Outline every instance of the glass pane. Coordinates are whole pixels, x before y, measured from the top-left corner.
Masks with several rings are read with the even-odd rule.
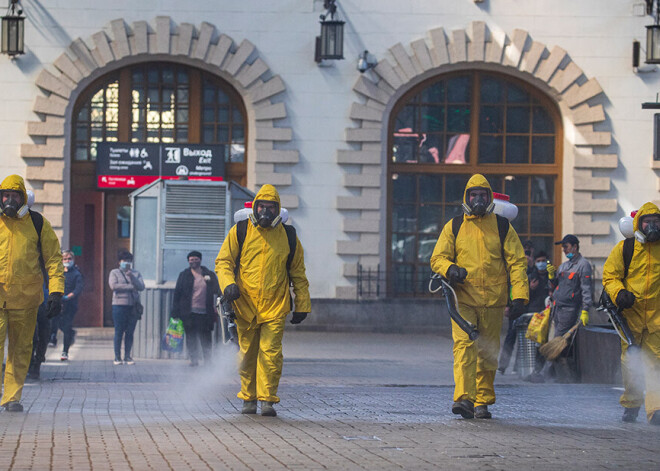
[[[554,177],[546,177],[536,176],[531,178],[532,187],[531,188],[531,203],[553,204],[555,202],[554,195]]]
[[[226,104],[230,101],[229,97],[225,92],[218,88],[217,91],[217,103],[222,104]]]
[[[552,234],[554,231],[554,208],[551,206],[531,206],[530,211],[531,215],[530,222],[530,229],[532,233]]]
[[[141,68],[136,68],[132,69],[132,83],[134,87],[137,84],[142,83],[144,79],[143,69],[140,67]]]
[[[411,265],[405,265],[397,264],[393,266],[394,274],[393,273],[392,288],[396,295],[397,294],[413,293],[414,289],[413,287],[414,267]]]
[[[506,141],[506,163],[525,164],[529,163],[529,136],[507,136]]]
[[[178,88],[177,91],[177,100],[179,104],[184,104],[188,103],[189,99],[189,92],[187,88]]]
[[[176,141],[181,143],[185,143],[188,142],[188,127],[186,126],[182,126],[177,128],[176,135]]]
[[[419,178],[419,185],[420,189],[419,202],[442,202],[442,175],[421,175]]]
[[[395,262],[412,262],[415,260],[416,248],[416,238],[414,235],[392,234],[392,260]]]
[[[446,175],[445,180],[445,203],[458,203],[459,208],[463,202],[463,198],[465,187],[470,177],[469,175]]]
[[[528,220],[529,206],[518,206],[519,211],[517,216],[511,223],[518,234],[522,240],[528,237]]]
[[[162,68],[162,82],[165,84],[170,84],[174,83],[174,71],[171,67],[167,67],[167,66]]]
[[[395,133],[393,148],[393,161],[397,163],[416,162],[416,150],[418,141],[416,136],[406,135],[397,137]]]
[[[76,140],[81,141],[87,141],[88,139],[88,130],[86,126],[78,126],[76,130],[76,137],[75,135]]]
[[[241,126],[236,126],[232,127],[232,142],[244,143],[244,128]]]
[[[76,147],[75,157],[75,160],[88,160],[88,151],[86,147]]]
[[[232,121],[235,123],[243,123],[243,115],[239,108],[233,106],[232,111],[232,117],[233,115]]]
[[[444,131],[444,107],[440,106],[420,106],[421,118],[421,124],[420,128],[421,132],[425,132]]]
[[[483,106],[481,109],[479,124],[479,129],[480,133],[503,133],[503,107],[499,106]]]
[[[537,133],[541,133],[554,134],[554,125],[553,121],[550,116],[544,108],[538,107],[533,107],[533,132]]]
[[[555,140],[554,137],[538,137],[534,136],[532,139],[532,163],[537,164],[550,164],[554,163],[554,144]]]
[[[509,84],[507,88],[507,102],[512,103],[529,103],[529,96],[527,92],[522,88],[512,84]]]
[[[117,208],[117,238],[130,238],[130,206],[121,206]]]
[[[393,207],[392,216],[392,232],[415,232],[417,221],[415,215],[415,205],[410,204],[408,205],[402,205],[394,203]]]
[[[203,129],[203,142],[206,143],[214,143],[215,139],[214,126],[204,126]]]
[[[448,106],[447,121],[447,132],[454,133],[469,133],[470,129],[470,106]]]
[[[418,242],[417,258],[417,262],[424,263],[429,263],[432,254],[439,236],[438,234],[432,234],[428,235],[424,234],[420,234]]]
[[[230,162],[244,162],[245,145],[241,143],[232,143],[230,147]]]
[[[176,119],[177,123],[187,123],[188,121],[188,109],[186,108],[179,108],[177,111],[176,115]]]
[[[507,107],[507,133],[529,133],[529,117],[530,113],[528,107],[516,107]]]
[[[203,93],[203,97],[204,103],[212,104],[215,100],[215,89],[209,85],[205,85]]]
[[[462,76],[449,79],[447,82],[447,103],[469,103],[471,94],[471,76]]]
[[[153,83],[158,83],[159,81],[159,73],[158,69],[151,67],[147,69],[147,74],[148,82]]]
[[[404,106],[397,115],[395,119],[394,126],[394,132],[412,132],[416,127],[415,119],[416,113],[416,107],[412,106]]]
[[[417,179],[415,175],[393,174],[392,177],[392,190],[393,200],[395,203],[406,202],[416,202],[416,191]]]
[[[89,109],[87,106],[83,106],[78,113],[78,121],[87,121],[89,118]]]
[[[527,177],[515,176],[517,177],[510,176],[505,178],[505,193],[510,196],[511,203],[515,204],[528,203],[528,184],[529,178]]]
[[[425,139],[423,141],[419,156],[420,162],[425,163],[439,164],[442,159],[442,149],[444,136],[441,134],[425,134]]]
[[[204,123],[211,123],[215,122],[215,109],[212,107],[204,107],[203,114],[203,119]]]
[[[484,76],[481,80],[481,99],[482,103],[499,103],[503,102],[503,90],[504,92],[502,81],[492,77]]]
[[[217,110],[217,121],[220,122],[226,123],[230,121],[229,118],[229,108],[225,107],[218,107]]]
[[[503,159],[503,153],[502,136],[487,136],[481,135],[479,143],[479,163],[502,163]]]
[[[448,164],[465,164],[467,159],[467,155],[469,155],[469,145],[470,135],[466,133],[462,134],[456,134],[448,137],[447,144],[447,148],[444,162]]]
[[[228,143],[229,141],[229,127],[227,126],[218,126],[217,129],[217,133],[216,138],[217,142],[224,143]]]
[[[440,81],[424,89],[421,93],[421,101],[425,103],[444,103],[444,81]]]
[[[160,99],[159,98],[160,96],[158,88],[154,88],[152,87],[147,90],[147,102],[153,106],[158,103],[159,103]]]
[[[419,208],[419,232],[440,234],[444,223],[442,216],[442,205],[436,205],[422,204]]]

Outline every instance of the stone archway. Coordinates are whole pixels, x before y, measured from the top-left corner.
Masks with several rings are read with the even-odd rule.
[[[381,222],[386,151],[388,115],[394,104],[405,92],[424,79],[450,71],[472,68],[492,69],[518,77],[538,87],[555,99],[561,111],[564,128],[564,195],[568,194],[563,210],[571,212],[565,228],[580,236],[582,253],[593,260],[602,261],[610,253],[610,244],[593,242],[593,236],[609,235],[611,224],[607,221],[593,221],[593,213],[616,213],[617,200],[594,198],[600,193],[610,191],[611,181],[609,177],[594,176],[594,170],[617,168],[618,155],[596,153],[611,144],[611,131],[595,131],[594,124],[607,122],[602,104],[594,103],[603,92],[596,78],[588,79],[563,49],[557,46],[549,50],[544,44],[532,40],[528,32],[518,29],[510,35],[491,34],[484,22],[473,22],[468,29],[452,31],[448,38],[443,28],[428,31],[428,37],[410,43],[410,54],[400,42],[389,49],[394,62],[384,59],[379,62],[370,78],[365,74],[360,77],[353,88],[361,100],[352,104],[349,115],[359,126],[346,129],[346,141],[353,149],[338,151],[337,161],[340,165],[355,167],[344,175],[344,187],[355,196],[337,196],[337,208],[344,213],[343,230],[351,240],[337,240],[337,252],[344,260],[343,275],[348,282],[356,279],[358,263],[373,269],[380,263],[385,225]],[[350,284],[336,287],[337,298],[356,298],[356,285]]]
[[[273,99],[287,90],[280,76],[273,74],[266,63],[258,56],[255,46],[246,39],[237,45],[229,36],[217,32],[213,25],[203,22],[198,28],[185,22],[175,26],[170,17],[160,16],[150,25],[144,21],[135,22],[129,27],[123,19],[114,20],[103,30],[96,33],[87,41],[76,39],[53,63],[53,67],[42,70],[35,83],[44,92],[36,98],[33,110],[42,120],[28,122],[28,133],[35,143],[21,145],[21,156],[27,163],[27,180],[35,187],[36,201],[61,238],[66,224],[66,168],[69,161],[69,131],[72,108],[78,96],[91,81],[113,70],[130,63],[158,60],[181,62],[202,68],[221,77],[232,85],[243,98],[247,110],[250,140],[247,144],[249,157],[248,182],[252,188],[269,182],[283,188],[282,204],[291,209],[298,208],[298,196],[286,194],[286,188],[292,184],[291,171],[281,171],[281,164],[296,164],[300,158],[297,150],[277,150],[278,143],[292,141],[292,128],[275,126],[277,122],[287,117],[286,105]]]

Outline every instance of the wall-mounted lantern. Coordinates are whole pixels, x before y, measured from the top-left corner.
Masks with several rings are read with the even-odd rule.
[[[315,61],[319,63],[323,60],[329,59],[336,60],[344,59],[343,54],[343,46],[344,26],[345,22],[334,18],[337,10],[336,0],[324,0],[324,6],[326,13],[320,16],[321,30],[321,35],[316,37]]]
[[[14,56],[24,54],[24,20],[23,11],[19,4],[19,0],[10,0],[7,13],[2,19],[2,25],[1,52],[10,56]]]

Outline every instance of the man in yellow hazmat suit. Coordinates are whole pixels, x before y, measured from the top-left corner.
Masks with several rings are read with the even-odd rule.
[[[517,317],[522,314],[529,297],[526,271],[527,261],[518,235],[508,221],[504,221],[506,230],[501,235],[497,218],[493,212],[493,192],[485,177],[475,173],[465,187],[463,210],[465,214],[456,235],[452,220],[444,226],[431,258],[431,267],[434,272],[445,276],[455,288],[461,316],[478,327],[480,337],[474,342],[452,321],[455,390],[452,412],[465,418],[492,418],[487,406],[495,403],[494,381],[500,344],[500,334],[505,306],[509,298],[508,280],[510,280],[513,303],[510,310],[510,316]]]
[[[294,310],[291,324],[301,323],[312,309],[305,272],[303,248],[295,233],[281,224],[279,195],[274,186],[266,184],[260,189],[253,202],[253,212],[243,227],[243,232],[239,229],[241,222],[231,228],[217,256],[215,268],[223,295],[234,303],[237,316],[236,321],[240,351],[239,373],[241,378],[241,390],[237,396],[244,401],[242,414],[254,414],[257,410],[257,400],[261,401],[261,414],[265,416],[277,416],[272,404],[280,402],[277,392],[283,364],[282,341],[286,315]],[[295,297],[295,309],[289,292],[292,284]],[[289,256],[293,247],[293,257]]]
[[[637,213],[633,221],[635,235],[633,240],[634,246],[626,275],[624,260],[624,241],[619,242],[610,253],[603,270],[603,283],[608,295],[623,312],[635,340],[635,344],[641,347],[641,365],[639,355],[633,355],[626,343],[622,341],[622,370],[625,389],[620,399],[620,404],[624,407],[623,422],[635,422],[644,398],[645,381],[646,385],[645,407],[648,421],[655,425],[660,425],[660,210],[654,203],[645,203]]]
[[[4,355],[4,344],[8,334],[8,355],[4,378],[4,389],[0,404],[9,412],[20,412],[24,410],[20,400],[32,353],[32,343],[38,308],[44,297],[43,286],[44,282],[40,257],[42,257],[45,270],[48,276],[49,297],[47,303],[47,314],[50,319],[59,314],[61,307],[61,299],[64,288],[63,267],[59,241],[49,222],[40,215],[35,216],[40,222],[36,224],[28,209],[26,188],[21,176],[11,175],[4,179],[0,187],[0,350]],[[36,228],[37,224],[41,225],[41,233],[39,237]]]

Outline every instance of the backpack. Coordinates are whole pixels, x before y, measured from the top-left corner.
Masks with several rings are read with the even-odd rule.
[[[506,266],[506,261],[504,251],[504,245],[506,237],[508,233],[510,223],[507,218],[496,214],[498,230],[501,246],[501,254]],[[453,217],[452,222],[452,231],[455,238],[456,239],[459,231],[464,219],[464,215]]]
[[[296,249],[296,231],[294,227],[290,225],[285,225],[283,224],[287,237],[289,248],[289,252],[286,264],[287,273],[290,280],[290,269]],[[236,231],[239,248],[239,254],[236,259],[235,263],[236,265],[235,272],[237,272],[240,264],[240,260],[243,244],[246,237],[247,227],[249,221],[246,219],[239,221],[236,225],[237,229]]]

